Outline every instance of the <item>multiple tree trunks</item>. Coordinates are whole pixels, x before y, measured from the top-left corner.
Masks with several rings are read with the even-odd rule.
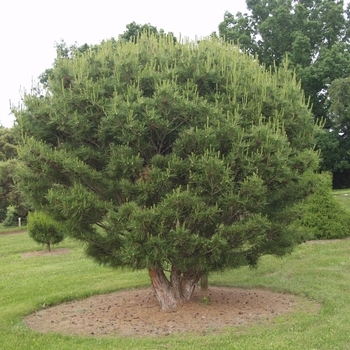
[[[43,210],[43,237],[50,230],[55,233],[62,228],[67,235],[87,243],[87,254],[104,265],[144,268],[150,267],[149,274],[161,308],[172,309],[191,299],[196,284],[205,272],[256,264],[260,256],[267,254],[283,255],[302,239],[291,223],[300,214],[294,209],[318,184],[319,154],[314,150],[315,136],[319,132],[296,78],[283,66],[272,74],[239,48],[218,40],[202,40],[198,43],[174,43],[166,38],[150,36],[145,33],[134,44],[120,40],[106,41],[84,53],[74,50],[71,57],[58,57],[51,71],[44,98],[34,91],[25,96],[25,108],[16,111],[21,133],[27,135],[18,148],[22,166],[18,168],[19,187],[33,208]],[[163,265],[170,266],[171,271],[165,273]],[[62,80],[70,86],[62,88]]]
[[[201,278],[202,274],[201,272],[182,272],[177,268],[173,266],[171,272],[169,281],[162,269],[150,269],[149,274],[158,300],[161,307],[161,309],[165,310],[175,308],[182,302],[186,302],[190,300],[195,288],[195,286],[199,279]]]

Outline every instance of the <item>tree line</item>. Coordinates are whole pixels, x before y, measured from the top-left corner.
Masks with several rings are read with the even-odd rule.
[[[340,0],[247,0],[247,13],[225,13],[224,19],[219,25],[219,34],[213,33],[237,44],[243,49],[252,55],[257,57],[267,68],[287,64],[290,70],[294,71],[312,108],[314,119],[324,123],[324,130],[317,135],[317,147],[320,151],[322,159],[321,170],[333,172],[333,184],[334,188],[350,187],[350,144],[349,140],[350,62],[349,42],[350,34],[350,3],[344,9],[344,1]]]

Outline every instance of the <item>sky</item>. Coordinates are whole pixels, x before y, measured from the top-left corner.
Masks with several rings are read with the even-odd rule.
[[[23,91],[29,91],[32,85],[36,83],[40,74],[47,68],[51,67],[55,57],[55,44],[63,39],[69,46],[76,42],[80,45],[85,44],[97,44],[104,40],[112,37],[116,38],[126,30],[126,25],[134,21],[139,24],[149,23],[168,32],[173,32],[175,36],[179,35],[193,39],[208,36],[214,31],[218,31],[218,25],[223,19],[225,11],[235,13],[239,11],[246,12],[246,5],[244,0],[218,0],[214,1],[182,0],[171,1],[157,0],[132,0],[116,1],[101,0],[97,1],[65,0],[58,1],[42,0],[12,0],[3,2],[0,6],[0,39],[1,43],[0,66],[1,73],[0,88],[0,125],[7,127],[13,127],[14,117],[10,115],[10,104],[18,107]]]

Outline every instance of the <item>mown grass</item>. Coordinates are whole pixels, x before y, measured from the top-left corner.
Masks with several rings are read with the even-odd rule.
[[[299,245],[293,253],[283,258],[265,256],[257,269],[244,268],[210,276],[210,283],[220,285],[245,287],[260,287],[269,288],[277,292],[288,292],[303,296],[307,300],[316,301],[321,304],[321,310],[316,313],[307,313],[302,310],[287,316],[277,317],[260,325],[236,327],[223,334],[211,334],[198,336],[190,335],[172,336],[155,339],[108,338],[95,338],[73,337],[56,334],[40,334],[26,328],[22,321],[23,316],[43,307],[60,303],[69,300],[83,298],[94,294],[107,293],[115,290],[149,285],[149,279],[146,271],[134,272],[127,270],[114,270],[100,266],[84,256],[82,246],[78,243],[68,239],[62,242],[58,247],[72,249],[70,253],[59,256],[49,256],[22,258],[21,253],[42,249],[24,233],[0,237],[0,349],[12,350],[85,349],[267,349],[342,349],[350,349],[350,240]]]
[[[21,230],[25,231],[26,229],[26,225],[22,225],[21,227],[16,226],[6,227],[2,225],[4,224],[0,223],[0,233],[9,232],[17,231]]]

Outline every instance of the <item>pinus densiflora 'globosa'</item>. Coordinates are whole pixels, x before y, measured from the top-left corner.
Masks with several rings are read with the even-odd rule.
[[[19,152],[24,163],[20,186],[34,207],[43,210],[65,225],[67,234],[87,243],[87,253],[103,264],[148,270],[162,309],[176,307],[179,300],[187,300],[191,297],[195,284],[203,274],[222,269],[256,264],[260,256],[267,254],[284,255],[297,243],[300,238],[289,228],[296,204],[309,193],[313,186],[314,171],[318,165],[318,154],[313,151],[314,136],[318,129],[312,122],[312,116],[298,84],[292,74],[283,67],[275,71],[267,71],[254,59],[230,44],[210,39],[198,42],[176,43],[171,39],[144,35],[135,42],[106,41],[83,53],[76,52],[71,58],[57,58],[45,91],[34,91],[24,97],[25,108],[16,112],[25,140]],[[169,280],[165,271],[171,271]]]

